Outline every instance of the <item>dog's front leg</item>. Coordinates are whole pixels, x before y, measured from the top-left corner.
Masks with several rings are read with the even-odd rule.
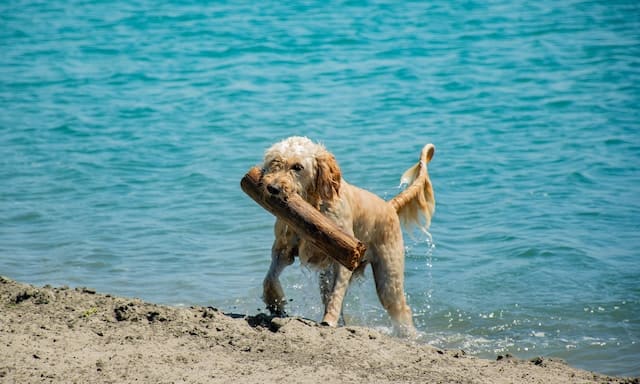
[[[279,280],[279,276],[285,267],[290,264],[282,262],[285,258],[283,254],[274,250],[272,254],[272,261],[268,272],[263,283],[263,299],[266,305],[271,314],[279,316],[285,316],[286,314],[284,308],[285,301],[283,289]]]
[[[334,263],[332,268],[334,268],[333,275],[333,286],[326,297],[323,292],[325,304],[325,312],[322,320],[322,324],[334,327],[337,326],[340,316],[344,299],[352,274],[348,269],[338,263]]]
[[[298,252],[298,237],[281,221],[277,220],[274,228],[276,237],[272,248],[270,268],[263,282],[263,299],[270,313],[279,316],[286,316],[284,308],[285,301],[283,289],[279,280],[279,276],[286,267],[294,262],[294,258]]]

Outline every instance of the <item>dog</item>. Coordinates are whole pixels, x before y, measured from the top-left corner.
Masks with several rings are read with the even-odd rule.
[[[409,186],[388,202],[373,193],[349,184],[342,176],[341,170],[333,155],[322,145],[305,137],[293,136],[272,145],[265,153],[261,183],[265,193],[282,196],[297,194],[328,218],[334,221],[344,232],[353,236],[366,244],[367,249],[357,269],[352,272],[302,238],[283,221],[277,218],[274,227],[275,238],[271,252],[271,263],[263,284],[263,299],[272,315],[285,316],[285,298],[279,277],[284,268],[292,264],[296,255],[303,264],[318,270],[321,297],[325,308],[321,324],[333,327],[338,325],[346,292],[352,278],[363,273],[365,267],[371,264],[378,298],[392,320],[395,330],[402,336],[416,335],[411,310],[406,301],[404,289],[404,249],[401,223],[405,226],[416,226],[424,231],[428,229],[435,207],[435,198],[433,188],[427,172],[427,164],[433,157],[435,150],[434,144],[428,144],[422,149],[419,162],[407,170],[401,178],[401,183]]]

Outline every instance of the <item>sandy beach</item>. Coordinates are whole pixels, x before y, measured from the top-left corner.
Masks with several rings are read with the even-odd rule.
[[[0,382],[13,383],[221,383],[233,379],[248,383],[322,383],[555,383],[639,383],[638,378],[614,378],[572,368],[558,360],[542,357],[528,361],[500,355],[496,360],[479,359],[456,350],[442,350],[410,341],[397,339],[363,327],[328,328],[302,318],[275,318],[262,314],[251,316],[226,314],[215,308],[207,307],[175,308],[99,293],[90,288],[36,287],[0,277]]]

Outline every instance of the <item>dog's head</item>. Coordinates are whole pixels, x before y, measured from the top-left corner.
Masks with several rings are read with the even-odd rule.
[[[322,145],[314,143],[307,138],[294,136],[272,145],[265,153],[263,168],[264,172],[262,183],[267,193],[273,195],[288,196],[294,193],[298,194],[310,203],[317,204],[323,201],[329,201],[339,196],[341,177],[341,171],[333,155],[325,149]]]

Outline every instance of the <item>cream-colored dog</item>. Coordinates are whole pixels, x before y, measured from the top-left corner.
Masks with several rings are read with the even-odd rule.
[[[427,231],[435,206],[434,193],[427,172],[427,164],[433,156],[436,147],[429,143],[422,149],[420,161],[403,174],[402,182],[409,185],[403,192],[387,202],[370,192],[351,185],[345,181],[333,155],[322,146],[304,137],[290,137],[270,147],[265,153],[262,183],[267,193],[274,195],[298,194],[327,217],[331,219],[342,229],[366,244],[367,250],[358,268],[353,273],[302,239],[279,218],[275,224],[275,239],[272,249],[272,261],[264,283],[263,299],[272,313],[284,316],[285,300],[279,277],[284,268],[293,263],[295,255],[304,263],[320,270],[320,292],[325,309],[322,324],[336,326],[340,317],[344,297],[353,274],[362,273],[366,265],[371,264],[378,297],[401,335],[410,335],[415,332],[411,311],[406,302],[404,290],[404,248],[400,223],[415,224]]]

